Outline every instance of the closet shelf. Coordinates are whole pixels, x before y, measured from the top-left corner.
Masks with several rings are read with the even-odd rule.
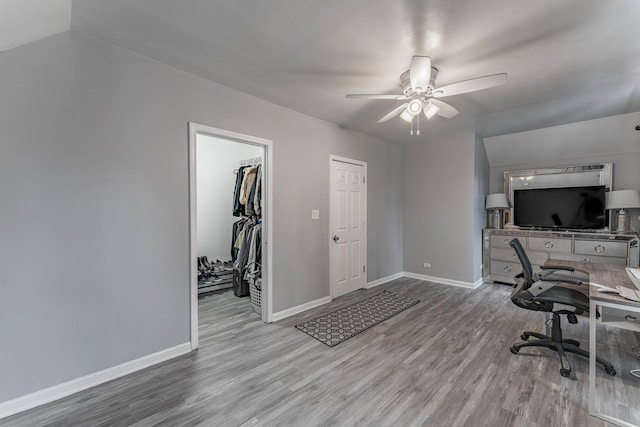
[[[227,289],[231,288],[233,283],[229,282],[221,284],[218,282],[214,283],[216,284],[206,284],[201,287],[199,284],[198,289],[198,295],[202,294],[220,290]]]

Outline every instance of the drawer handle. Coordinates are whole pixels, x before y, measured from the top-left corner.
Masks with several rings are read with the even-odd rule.
[[[636,321],[638,320],[636,316],[628,315],[626,315],[625,318],[626,320],[631,321]]]
[[[503,242],[505,245],[508,245],[510,241],[509,239],[504,239]]]
[[[551,241],[547,241],[548,242],[545,242],[544,246],[546,247],[544,248],[550,249],[554,247],[554,243]]]
[[[591,263],[590,259],[588,258],[584,258],[580,261],[583,263]]]
[[[594,251],[597,253],[604,253],[606,249],[603,245],[602,245],[599,244],[594,247]]]
[[[511,272],[512,270],[510,266],[505,266],[503,269],[504,272]]]

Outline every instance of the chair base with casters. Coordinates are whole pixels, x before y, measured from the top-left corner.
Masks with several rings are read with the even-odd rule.
[[[513,344],[509,350],[514,354],[518,354],[521,348],[528,347],[544,347],[556,351],[560,359],[561,366],[560,373],[563,377],[568,377],[571,372],[571,366],[565,352],[577,354],[584,357],[589,358],[589,352],[580,348],[580,343],[572,339],[563,339],[560,321],[560,314],[554,312],[552,323],[552,335],[550,336],[534,332],[526,331],[520,336],[523,341]],[[597,363],[603,366],[606,373],[612,376],[616,375],[616,371],[613,365],[601,357],[596,356]],[[577,319],[573,322],[571,321],[571,317],[575,318],[575,314],[568,314],[570,324],[571,323],[577,323]],[[529,337],[535,337],[537,340],[528,341]]]
[[[523,347],[544,347],[555,351],[559,355],[561,366],[560,372],[563,377],[568,377],[571,373],[571,366],[567,357],[566,353],[572,353],[588,358],[589,352],[580,348],[580,343],[572,339],[563,339],[560,316],[565,315],[571,324],[578,324],[576,314],[589,314],[589,298],[583,293],[561,284],[578,285],[584,285],[583,280],[573,276],[567,276],[566,272],[573,273],[574,269],[569,267],[555,266],[541,266],[541,272],[534,274],[532,266],[519,240],[515,238],[509,242],[516,253],[524,271],[516,276],[516,284],[510,298],[514,304],[522,308],[534,311],[540,311],[552,314],[552,327],[551,336],[529,331],[525,332],[521,335],[522,341],[511,346],[510,351],[516,355]],[[597,363],[603,366],[608,375],[617,375],[613,365],[601,357],[596,357]],[[530,341],[531,336],[536,339]]]

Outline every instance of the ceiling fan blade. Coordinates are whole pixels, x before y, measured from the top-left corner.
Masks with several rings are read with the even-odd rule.
[[[384,116],[379,120],[378,119],[378,123],[382,123],[387,121],[396,116],[402,113],[403,110],[407,108],[408,103],[404,103],[393,110]]]
[[[437,98],[461,94],[485,89],[500,85],[507,82],[507,73],[500,73],[471,79],[462,81],[434,89],[432,95]]]
[[[374,94],[347,94],[345,98],[354,99],[367,99],[390,100],[405,100],[409,98],[404,95],[394,95]]]
[[[409,72],[411,87],[415,92],[423,92],[427,90],[431,75],[431,61],[430,57],[424,56],[413,56],[410,67]]]
[[[440,109],[435,113],[441,117],[450,118],[454,117],[459,114],[458,110],[452,106],[442,101],[435,99],[430,99],[429,101]]]

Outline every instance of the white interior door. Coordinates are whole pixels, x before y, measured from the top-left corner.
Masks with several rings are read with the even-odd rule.
[[[337,297],[364,287],[366,283],[366,200],[365,195],[366,175],[366,166],[361,164],[354,164],[343,161],[331,159],[331,228],[332,290],[332,297]]]

